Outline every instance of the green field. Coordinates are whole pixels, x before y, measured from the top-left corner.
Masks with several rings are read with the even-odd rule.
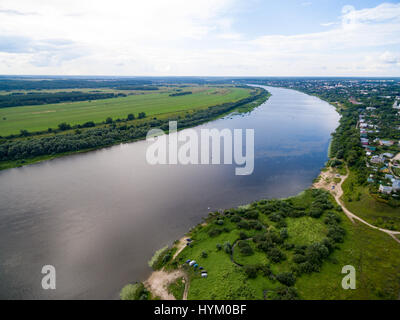
[[[133,113],[136,117],[139,112],[145,112],[147,116],[152,116],[174,112],[203,108],[228,102],[233,102],[247,97],[250,93],[250,89],[227,87],[223,88],[211,87],[196,87],[192,88],[185,88],[185,91],[193,91],[193,94],[181,96],[171,97],[168,94],[175,91],[173,87],[167,92],[148,93],[135,95],[131,95],[126,97],[90,101],[29,106],[5,108],[0,109],[0,136],[6,136],[12,134],[17,134],[22,130],[27,130],[31,132],[47,130],[49,128],[56,128],[62,121],[73,125],[82,124],[89,121],[100,123],[104,121],[108,117],[125,119],[129,113]]]

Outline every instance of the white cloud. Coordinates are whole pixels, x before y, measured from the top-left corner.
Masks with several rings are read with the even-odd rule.
[[[344,6],[338,21],[321,24],[330,28],[323,32],[293,35],[267,35],[254,38],[242,32],[239,25],[235,30],[235,20],[231,13],[237,5],[244,5],[237,0],[149,0],[145,1],[101,0],[43,0],[39,1],[23,0],[2,0],[0,6],[0,73],[19,74],[33,73],[46,74],[102,74],[125,75],[369,75],[400,75],[399,58],[390,47],[400,46],[400,4],[383,4],[376,7],[358,10],[351,6]]]

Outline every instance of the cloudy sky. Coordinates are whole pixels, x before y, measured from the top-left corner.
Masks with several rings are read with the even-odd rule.
[[[145,0],[0,0],[0,74],[93,75],[133,75],[264,76],[400,76],[400,1],[345,0]]]

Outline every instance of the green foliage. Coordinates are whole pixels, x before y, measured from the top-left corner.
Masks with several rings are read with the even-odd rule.
[[[254,265],[247,265],[243,267],[244,272],[248,278],[253,279],[257,277],[258,269],[258,267]]]
[[[285,272],[276,275],[276,279],[281,283],[289,287],[294,285],[296,281],[296,279],[293,273],[289,272]]]
[[[151,259],[148,263],[149,266],[155,270],[157,270],[161,268],[163,264],[164,264],[169,261],[170,257],[169,251],[169,247],[167,246],[166,246],[162,248],[158,250],[157,250]]]
[[[120,293],[120,299],[123,300],[148,300],[149,298],[149,292],[147,291],[142,283],[137,283],[133,284],[129,284],[123,287],[123,288]]]
[[[173,282],[169,284],[167,289],[169,293],[170,293],[178,300],[182,300],[183,298],[184,293],[186,284],[184,278],[178,278]]]

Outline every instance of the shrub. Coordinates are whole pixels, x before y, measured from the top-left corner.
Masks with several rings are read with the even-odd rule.
[[[269,216],[269,219],[274,222],[277,222],[283,219],[282,215],[277,212],[275,212]]]
[[[248,236],[245,232],[241,231],[239,234],[239,238],[240,240],[244,240],[248,238]]]
[[[258,211],[254,210],[248,210],[244,213],[244,217],[248,219],[257,219],[259,215]]]
[[[327,233],[328,238],[332,239],[332,241],[336,243],[340,243],[343,242],[345,234],[345,230],[342,227],[338,226],[330,226],[328,229],[328,235]]]
[[[61,122],[58,126],[58,128],[62,131],[68,130],[71,129],[71,125],[64,122],[62,124]]]
[[[288,232],[286,228],[284,228],[280,230],[280,237],[283,239],[287,239],[289,235],[288,236]]]
[[[203,258],[207,258],[208,256],[207,252],[203,251],[202,250],[201,257]]]
[[[266,241],[266,237],[265,234],[256,234],[253,238],[253,242],[258,243],[263,242],[261,241]]]
[[[111,117],[107,117],[105,121],[106,124],[110,124],[114,122],[113,121]]]
[[[219,235],[219,233],[220,235],[222,231],[219,229],[215,228],[211,228],[208,232],[208,235],[211,237],[215,237]]]
[[[257,277],[258,267],[254,265],[245,265],[243,268],[244,271],[247,277],[253,279]]]
[[[276,278],[279,282],[285,285],[289,286],[289,287],[294,285],[296,281],[296,279],[293,273],[289,272],[285,272],[277,275]]]
[[[262,275],[267,277],[273,274],[272,273],[272,272],[269,266],[267,265],[260,265],[259,267],[259,271],[261,271]]]
[[[230,242],[225,242],[224,245],[224,251],[229,254],[231,254],[232,250],[232,244],[231,246]]]
[[[267,255],[270,260],[275,263],[278,263],[286,259],[286,257],[279,249],[275,248],[271,248],[267,251]]]
[[[233,215],[231,218],[231,221],[235,223],[240,222],[241,221],[241,217],[237,215]]]
[[[129,284],[123,287],[120,293],[120,296],[121,300],[147,300],[149,295],[148,291],[147,291],[142,283],[136,283],[134,284]]]
[[[249,256],[255,253],[247,241],[239,241],[238,244],[239,250],[242,255]]]
[[[314,218],[318,218],[323,214],[323,210],[319,208],[315,207],[312,207],[309,212],[309,215]]]
[[[255,220],[253,220],[249,221],[249,223],[250,228],[251,228],[255,230],[260,230],[262,229],[262,225],[259,221]]]
[[[149,266],[155,270],[157,270],[159,267],[160,263],[165,255],[169,248],[170,247],[166,246],[162,248],[158,250],[157,250],[151,259],[148,263]]]
[[[241,220],[237,225],[239,229],[244,229],[249,230],[250,228],[250,226],[248,222],[244,220]]]
[[[295,300],[298,298],[298,294],[295,288],[291,287],[279,287],[276,291],[276,297],[273,298],[276,300]]]

